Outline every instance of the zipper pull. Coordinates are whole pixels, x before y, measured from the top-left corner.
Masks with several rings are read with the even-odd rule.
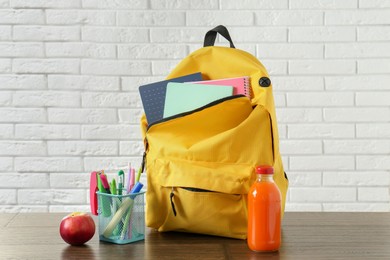
[[[145,168],[146,160],[146,154],[147,154],[145,150],[142,157],[141,170],[141,172],[144,172]]]
[[[141,172],[144,172],[146,163],[146,158],[149,146],[148,141],[145,137],[144,144],[144,152],[142,158],[141,168]]]
[[[174,191],[173,186],[170,194],[170,200],[173,212],[175,217],[176,217],[177,214],[173,200],[174,195]]]

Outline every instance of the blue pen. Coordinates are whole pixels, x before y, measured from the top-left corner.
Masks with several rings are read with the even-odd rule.
[[[129,209],[123,223],[124,223],[123,228],[121,234],[121,238],[123,240],[127,234],[128,238],[131,238],[131,233],[132,227],[130,221],[130,220],[132,213],[132,209],[133,205],[134,204],[130,205]],[[141,191],[143,184],[139,182],[137,182],[132,189],[129,194],[135,194]],[[137,195],[134,195],[129,197],[131,198],[129,199],[133,200],[135,199]]]
[[[139,182],[137,182],[134,186],[130,192],[130,194],[132,194],[140,192],[143,186],[143,184]],[[132,197],[131,195],[132,199],[134,199],[133,195]]]

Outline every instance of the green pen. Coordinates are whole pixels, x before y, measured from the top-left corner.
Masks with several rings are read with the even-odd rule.
[[[122,170],[121,169],[118,173],[118,179],[119,177],[118,184],[118,195],[122,195],[122,191],[124,186],[124,171]]]
[[[140,167],[137,173],[137,176],[135,182],[139,182],[140,180],[140,179],[142,172],[142,167]]]
[[[113,195],[117,195],[116,180],[114,179],[112,179],[112,182],[110,184],[110,188],[111,192]]]
[[[110,184],[110,190],[113,195],[117,195],[117,189],[116,182],[115,178],[113,178]],[[113,207],[113,212],[116,212],[119,207],[120,207],[121,201],[120,199],[116,198],[114,199],[115,203],[113,204],[114,208]],[[114,229],[113,234],[115,236],[119,234],[119,226],[118,226]]]
[[[99,192],[104,193],[106,193],[106,191],[103,186],[100,176],[100,175],[105,173],[99,172],[98,172],[97,177],[97,184]]]

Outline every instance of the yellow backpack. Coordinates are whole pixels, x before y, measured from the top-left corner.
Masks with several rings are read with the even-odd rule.
[[[279,149],[279,143],[271,81],[265,68],[255,57],[244,51],[235,48],[227,30],[223,25],[206,32],[204,47],[192,53],[178,64],[176,68],[168,75],[167,79],[174,78],[194,73],[201,72],[204,80],[228,78],[243,76],[250,76],[252,96],[251,100],[244,96],[234,96],[218,100],[198,109],[156,122],[148,126],[145,115],[140,119],[145,146],[147,183],[146,202],[146,226],[163,231],[181,231],[245,239],[247,234],[247,195],[250,187],[256,179],[255,167],[259,165],[272,165],[275,169],[274,179],[282,194],[282,207],[284,212],[285,199],[289,180],[284,172]],[[213,45],[218,32],[230,42],[230,47],[218,47]]]

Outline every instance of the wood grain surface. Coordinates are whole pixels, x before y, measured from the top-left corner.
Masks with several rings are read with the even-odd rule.
[[[390,213],[309,213],[287,212],[283,221],[282,246],[278,253],[256,253],[249,250],[244,240],[239,240],[202,235],[172,232],[161,233],[148,229],[145,241],[124,245],[117,245],[98,241],[98,230],[93,239],[83,246],[77,247],[67,245],[61,238],[59,234],[59,224],[65,213],[34,213],[0,214],[0,259],[142,259],[155,259],[159,260],[170,259],[292,259],[390,259]]]

